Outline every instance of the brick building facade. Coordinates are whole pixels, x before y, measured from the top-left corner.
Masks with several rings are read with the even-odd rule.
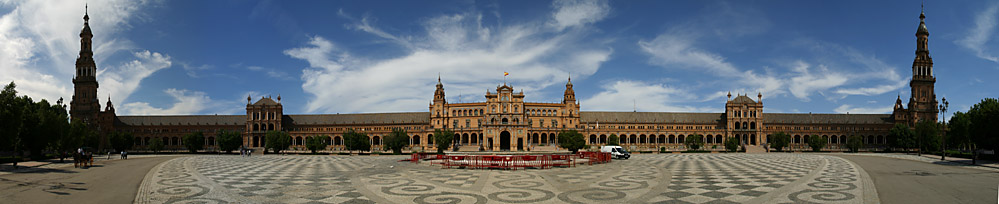
[[[724,113],[624,112],[606,112],[580,111],[580,105],[576,100],[571,79],[567,79],[563,100],[559,103],[525,102],[523,92],[515,92],[514,87],[505,83],[496,87],[495,92],[486,91],[484,102],[450,103],[446,100],[443,81],[439,78],[428,112],[352,114],[284,114],[280,95],[275,99],[263,96],[255,101],[248,95],[245,115],[123,116],[116,116],[112,103],[108,101],[104,111],[100,111],[97,93],[96,67],[91,49],[91,34],[87,15],[81,35],[81,52],[76,64],[75,90],[70,110],[72,119],[80,119],[98,129],[104,134],[114,131],[130,132],[137,136],[135,149],[145,149],[152,138],[162,138],[168,149],[183,149],[181,136],[193,132],[204,132],[208,149],[216,148],[214,132],[221,130],[242,132],[244,146],[254,148],[264,147],[264,133],[272,130],[289,132],[293,139],[292,149],[304,149],[305,137],[315,135],[326,136],[329,150],[335,151],[344,149],[342,135],[346,130],[351,129],[368,134],[374,151],[382,148],[383,138],[395,128],[402,128],[408,132],[412,151],[434,151],[433,136],[434,129],[451,128],[462,151],[477,151],[481,149],[496,151],[555,150],[556,136],[560,131],[572,129],[580,131],[592,147],[605,144],[610,135],[619,135],[621,145],[634,150],[656,150],[660,148],[682,151],[685,138],[691,135],[702,135],[707,148],[720,148],[725,140],[735,139],[749,147],[759,147],[767,144],[771,135],[782,131],[792,136],[791,149],[805,149],[809,135],[818,135],[828,143],[827,149],[843,149],[850,135],[861,135],[868,147],[882,147],[886,144],[888,131],[897,123],[912,125],[921,120],[937,120],[932,63],[927,46],[929,36],[922,13],[916,35],[917,39],[916,57],[912,65],[913,77],[910,84],[912,94],[906,107],[897,99],[892,114],[823,114],[801,113],[766,113],[760,92],[754,99],[747,95],[728,95]]]

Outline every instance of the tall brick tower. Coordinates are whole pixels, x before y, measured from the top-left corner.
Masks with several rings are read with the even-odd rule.
[[[933,74],[933,62],[928,49],[928,39],[929,33],[925,24],[925,14],[921,11],[920,17],[920,22],[915,35],[917,38],[917,48],[915,52],[915,58],[912,65],[912,71],[913,75],[910,83],[911,97],[908,106],[911,115],[910,126],[913,126],[920,121],[925,120],[936,121],[938,111],[936,97],[934,91],[934,85],[936,80]]]
[[[74,94],[71,102],[70,111],[70,115],[72,119],[78,119],[92,126],[95,126],[98,114],[100,110],[99,102],[97,97],[98,82],[96,79],[96,65],[93,58],[92,43],[92,39],[93,35],[89,26],[89,16],[85,13],[84,20],[84,26],[80,34],[81,49],[76,60],[76,71],[73,79],[74,87]]]

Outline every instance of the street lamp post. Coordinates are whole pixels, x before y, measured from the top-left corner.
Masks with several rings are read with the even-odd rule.
[[[941,160],[945,160],[946,154],[946,129],[947,131],[946,124],[947,124],[946,117],[946,112],[949,105],[949,104],[944,96],[944,98],[942,98],[943,104],[939,106],[943,114],[942,118],[943,126],[942,132],[943,132],[941,155]]]

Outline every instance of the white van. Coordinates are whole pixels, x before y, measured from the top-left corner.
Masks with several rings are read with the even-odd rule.
[[[619,159],[629,159],[630,157],[630,153],[620,146],[602,146],[601,148],[601,152],[607,152],[611,153],[612,156]]]

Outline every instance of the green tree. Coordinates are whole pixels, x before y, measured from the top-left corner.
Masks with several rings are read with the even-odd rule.
[[[357,132],[353,129],[349,129],[343,134],[345,148],[349,151],[357,150],[360,151],[369,151],[371,146],[370,145],[370,141],[368,135],[364,133]]]
[[[688,135],[685,139],[684,143],[690,151],[691,150],[696,150],[700,149],[703,145],[704,143],[703,136],[699,134],[694,134],[696,135]]]
[[[568,131],[563,131],[559,133],[557,137],[558,141],[560,147],[570,150],[573,154],[577,153],[579,149],[584,149],[588,147],[585,140],[584,135],[575,130],[570,130]]]
[[[11,152],[16,158],[21,147],[20,137],[19,137],[22,127],[22,118],[24,106],[20,97],[17,97],[16,84],[13,81],[4,87],[3,91],[0,91],[0,131],[0,151]],[[13,166],[17,167],[17,162],[15,159]]]
[[[445,149],[446,149],[450,146],[453,141],[454,137],[454,132],[449,129],[444,128],[446,129],[435,129],[434,134],[434,140],[437,147],[437,153],[439,154],[443,154]]]
[[[789,145],[791,140],[791,136],[783,132],[778,132],[774,134],[771,137],[770,145],[777,151],[781,151]]]
[[[854,135],[849,137],[846,145],[848,149],[852,152],[858,152],[859,150],[863,145],[863,137],[856,135]]]
[[[809,138],[808,144],[812,149],[812,151],[817,152],[824,148],[827,142],[827,140],[826,140],[821,137],[817,135],[810,135]]]
[[[329,138],[329,136],[322,135],[315,135],[311,136],[306,137],[306,148],[310,150],[311,151],[314,155],[317,151],[325,149],[328,143],[326,142],[326,138]]]
[[[611,146],[619,146],[620,144],[620,139],[617,135],[613,134],[611,134],[607,139],[606,145]]]
[[[164,142],[161,138],[157,137],[150,139],[148,146],[149,146],[149,149],[155,153],[157,153],[163,149],[164,147]]]
[[[108,137],[111,143],[112,148],[118,152],[128,150],[134,145],[134,140],[135,140],[134,136],[130,133],[118,132],[117,131],[109,133]]]
[[[275,153],[281,153],[279,152],[289,148],[292,142],[292,138],[287,132],[281,131],[268,131],[265,135],[265,149],[271,150]]]
[[[892,129],[890,129],[888,137],[892,147],[898,148],[902,148],[906,153],[910,149],[916,146],[916,137],[914,131],[904,124],[899,123],[895,125]]]
[[[946,140],[948,148],[949,147],[955,148],[968,147],[970,143],[971,124],[971,120],[970,115],[960,111],[956,111],[951,117],[947,125]]]
[[[183,136],[182,138],[182,142],[187,150],[191,153],[195,153],[199,150],[203,149],[205,142],[205,138],[202,132],[198,131],[198,132],[189,133]]]
[[[917,135],[920,147],[919,151],[924,152],[934,152],[938,150],[940,145],[939,124],[933,121],[929,120],[924,120],[918,123],[917,123],[915,132]]]
[[[62,137],[55,142],[55,147],[58,151],[63,152],[75,153],[77,149],[81,147],[83,143],[84,139],[88,137],[87,135],[91,135],[96,134],[81,121],[78,119],[74,119],[68,126],[67,130]],[[60,162],[62,162],[64,158],[60,158]]]
[[[242,138],[241,133],[237,131],[233,131],[219,130],[216,134],[217,141],[219,149],[227,153],[231,153],[231,151],[238,149],[242,144]]]
[[[986,149],[999,150],[999,124],[999,100],[992,98],[985,98],[979,103],[972,106],[972,107],[968,112],[971,122],[971,135],[970,140],[975,146],[975,156],[973,162],[976,162],[977,158],[977,149],[982,148]]]
[[[724,144],[725,148],[730,152],[736,152],[738,149],[740,145],[738,140],[737,137],[729,137],[725,139]]]
[[[394,154],[402,154],[402,149],[409,145],[409,137],[404,129],[400,128],[393,128],[392,132],[384,138],[385,142],[384,146],[392,150]]]

